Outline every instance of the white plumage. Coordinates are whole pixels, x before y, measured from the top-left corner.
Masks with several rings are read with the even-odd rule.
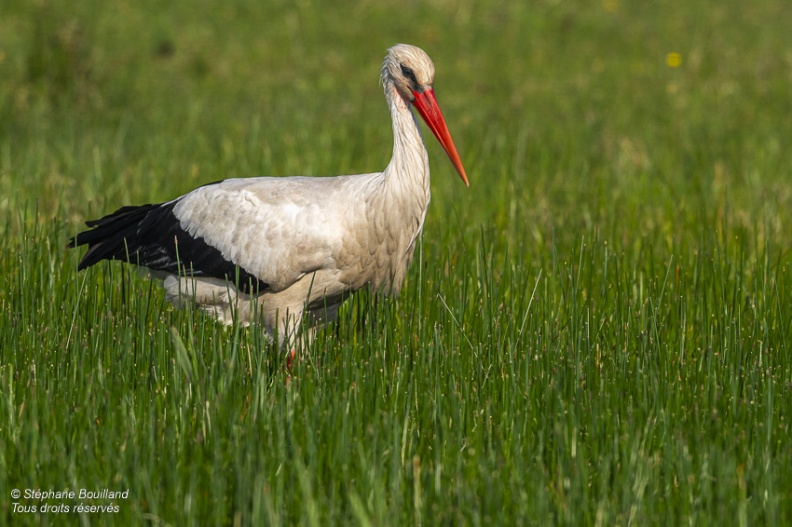
[[[122,208],[104,218],[86,223],[92,228],[71,239],[70,246],[89,245],[89,249],[78,267],[83,269],[105,259],[118,259],[149,268],[155,276],[163,278],[167,299],[178,306],[195,305],[227,323],[260,323],[271,334],[277,332],[281,343],[295,344],[298,338],[311,338],[318,327],[334,319],[341,303],[351,293],[365,286],[397,294],[402,284],[422,228],[430,196],[428,156],[417,121],[409,108],[415,106],[447,153],[466,185],[467,177],[433,93],[434,67],[428,56],[418,47],[400,44],[389,49],[381,70],[381,80],[393,121],[394,145],[392,160],[382,173],[329,177],[265,177],[228,180],[204,186],[170,202]],[[308,331],[299,333],[302,320]]]

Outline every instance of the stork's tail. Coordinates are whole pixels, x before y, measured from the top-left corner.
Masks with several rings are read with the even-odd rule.
[[[92,229],[84,231],[71,238],[67,246],[71,248],[87,245],[89,249],[80,262],[78,269],[83,270],[103,260],[116,260],[127,261],[134,264],[150,266],[156,263],[151,250],[151,227],[170,216],[175,202],[161,204],[149,204],[138,206],[124,206],[113,213],[96,220],[87,221],[86,225]]]

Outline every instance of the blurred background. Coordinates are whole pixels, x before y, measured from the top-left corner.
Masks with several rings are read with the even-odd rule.
[[[788,223],[792,92],[792,7],[785,1],[630,2],[622,0],[572,1],[406,1],[387,6],[380,2],[258,1],[96,1],[2,0],[0,22],[0,214],[13,216],[21,208],[59,217],[71,226],[125,203],[166,200],[212,180],[257,175],[330,175],[382,170],[389,159],[392,139],[388,115],[378,83],[378,69],[386,49],[398,41],[422,46],[436,62],[436,92],[471,178],[471,191],[462,189],[438,146],[428,140],[435,182],[430,218],[462,215],[467,226],[491,225],[513,242],[528,236],[541,244],[565,231],[595,230],[615,239],[653,232],[672,246],[704,228],[731,226],[773,231]]]

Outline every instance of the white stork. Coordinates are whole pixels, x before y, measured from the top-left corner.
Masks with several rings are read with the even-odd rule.
[[[465,184],[469,185],[466,174],[433,92],[434,65],[424,50],[400,43],[388,50],[379,74],[393,122],[394,145],[392,158],[383,172],[333,177],[262,177],[227,180],[197,188],[186,195],[164,203],[122,207],[110,215],[85,223],[91,228],[72,237],[68,247],[89,246],[77,269],[82,270],[104,260],[121,260],[147,268],[158,278],[163,278],[167,299],[176,306],[195,305],[226,323],[260,323],[271,337],[276,331],[281,344],[311,339],[319,327],[335,319],[340,304],[352,293],[365,286],[395,294],[400,290],[422,228],[430,197],[430,175],[428,157],[417,120],[409,109],[414,106],[440,143]],[[304,318],[306,331],[298,333]]]

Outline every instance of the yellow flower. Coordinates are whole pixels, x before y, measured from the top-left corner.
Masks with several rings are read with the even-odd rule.
[[[665,63],[668,67],[673,68],[678,68],[681,64],[681,54],[677,52],[671,52],[666,55]]]

